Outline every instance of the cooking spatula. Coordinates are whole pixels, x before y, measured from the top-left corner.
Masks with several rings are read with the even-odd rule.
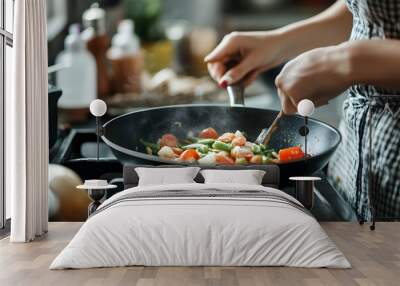
[[[264,128],[261,132],[257,138],[255,142],[257,144],[261,144],[268,145],[269,142],[273,133],[278,129],[279,122],[283,115],[283,111],[281,110],[270,126],[269,128]],[[306,118],[310,117],[314,112],[314,104],[311,100],[307,99],[302,99],[304,100],[301,100],[297,107],[298,107],[298,113]]]
[[[269,128],[264,128],[258,136],[255,142],[257,144],[261,144],[268,145],[273,133],[278,129],[278,125],[280,120],[283,115],[283,111],[280,111],[277,116],[272,123]]]

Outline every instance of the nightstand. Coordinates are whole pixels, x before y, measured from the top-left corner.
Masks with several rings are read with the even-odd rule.
[[[112,185],[108,184],[106,180],[85,180],[85,183],[76,187],[79,189],[87,190],[89,198],[93,201],[89,204],[88,209],[88,216],[95,212],[100,205],[102,200],[106,194],[107,189],[113,189],[117,187],[116,185]]]
[[[314,181],[318,181],[322,179],[319,177],[298,176],[300,177],[290,177],[289,179],[296,182],[295,192],[295,196],[297,200],[301,202],[304,206],[305,207],[310,210],[313,208],[314,202]]]

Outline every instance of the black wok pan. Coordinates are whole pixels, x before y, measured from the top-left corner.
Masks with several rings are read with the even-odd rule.
[[[155,108],[129,113],[115,118],[104,124],[102,139],[112,150],[115,155],[122,163],[145,164],[178,164],[165,159],[145,153],[145,147],[140,143],[140,139],[150,142],[156,142],[164,133],[172,133],[182,140],[187,137],[189,131],[193,131],[196,135],[200,130],[212,126],[220,133],[227,132],[233,132],[237,130],[244,131],[250,141],[254,141],[261,130],[271,124],[278,112],[271,110],[238,106],[210,105],[180,105],[165,107]],[[289,176],[311,175],[325,166],[341,140],[341,135],[336,129],[320,121],[313,119],[308,119],[309,134],[307,138],[308,142],[308,152],[313,157],[286,163],[279,163],[282,183],[285,184]],[[269,146],[278,150],[285,147],[300,145],[304,148],[304,138],[298,131],[304,124],[304,117],[294,115],[292,116],[285,116],[281,119],[278,130],[273,135]]]

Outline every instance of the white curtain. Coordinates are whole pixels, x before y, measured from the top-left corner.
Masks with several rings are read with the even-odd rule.
[[[12,91],[11,96],[6,98],[6,187],[11,189],[11,233],[10,242],[27,242],[32,240],[46,232],[48,227],[48,204],[47,200],[48,184],[48,116],[47,75],[47,41],[46,18],[46,0],[16,0],[15,4],[13,61],[14,60]]]

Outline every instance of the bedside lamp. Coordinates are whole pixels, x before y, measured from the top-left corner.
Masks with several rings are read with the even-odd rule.
[[[296,185],[295,189],[296,193],[295,195],[298,200],[308,209],[312,209],[314,200],[314,181],[318,181],[322,179],[318,177],[302,176],[297,176],[295,177],[290,177],[289,180],[295,181]],[[298,113],[304,117],[305,123],[299,130],[300,135],[304,137],[305,142],[304,147],[305,159],[306,161],[308,157],[307,142],[307,136],[309,132],[308,126],[308,117],[314,113],[315,109],[314,103],[310,99],[305,99],[300,101],[297,107],[298,109]]]
[[[85,180],[84,184],[76,187],[79,189],[86,190],[89,197],[92,201],[88,207],[88,216],[92,215],[97,209],[101,205],[101,200],[105,197],[107,189],[112,189],[118,187],[115,185],[111,185],[105,180],[90,179],[92,180]],[[90,107],[90,111],[92,115],[96,117],[96,125],[97,147],[97,160],[99,160],[99,148],[101,132],[100,119],[107,111],[107,105],[103,100],[97,99],[91,102]]]
[[[304,148],[306,159],[308,154],[307,151],[307,136],[309,132],[309,130],[307,126],[308,124],[308,117],[309,117],[314,113],[315,109],[314,103],[310,100],[308,99],[304,99],[299,102],[299,103],[297,107],[298,111],[298,113],[304,117],[305,121],[305,126],[301,127],[299,131],[302,136],[304,136],[305,140],[305,144]]]
[[[100,133],[100,117],[101,117],[105,114],[107,110],[107,106],[105,102],[103,100],[97,99],[95,100],[93,100],[90,105],[90,111],[93,116],[95,116],[96,120],[96,126],[97,146],[97,160],[99,160],[99,150],[100,138],[101,134]]]

